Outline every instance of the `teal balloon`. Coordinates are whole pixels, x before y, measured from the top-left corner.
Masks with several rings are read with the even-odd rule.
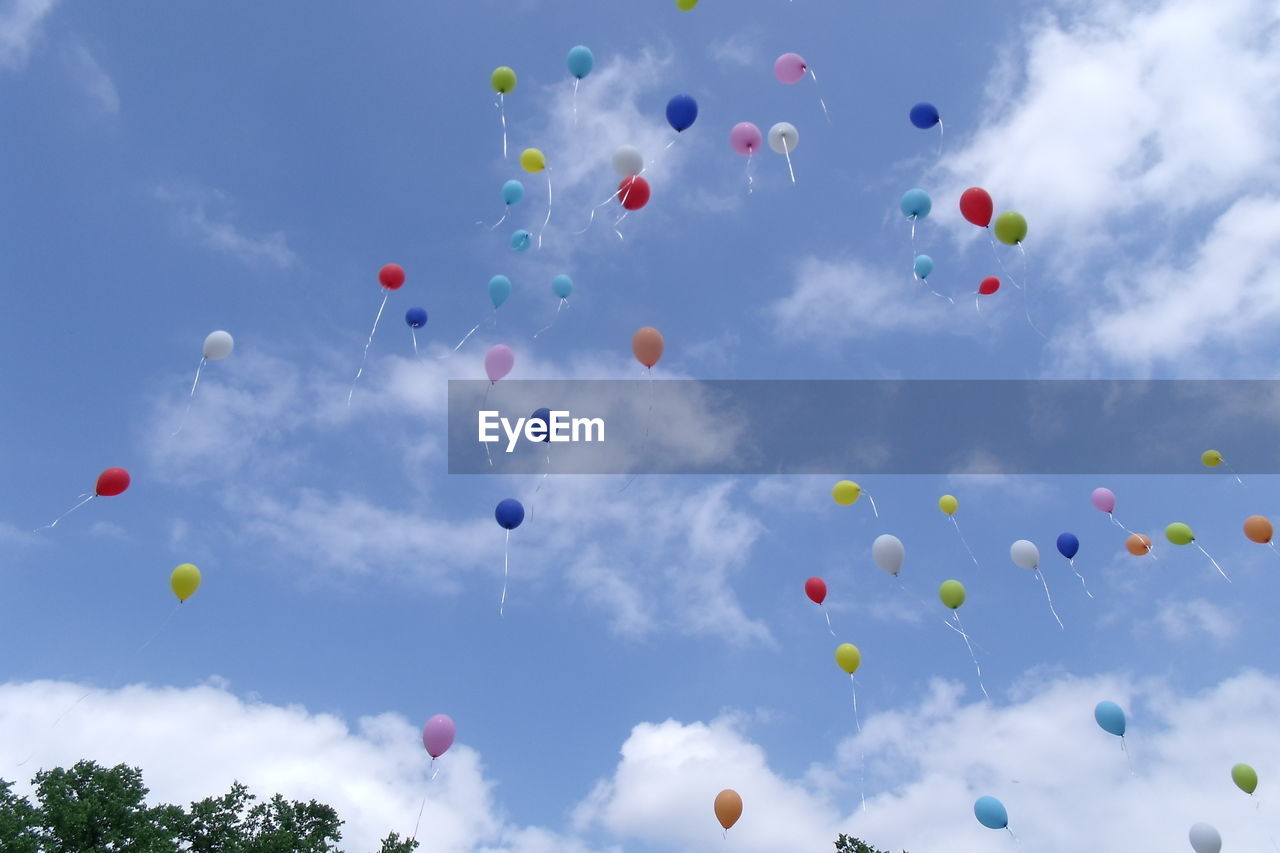
[[[928,275],[934,270],[934,264],[931,258],[927,255],[922,254],[915,258],[913,267],[916,277],[922,280],[927,279]]]
[[[983,826],[993,829],[1005,829],[1008,825],[1008,816],[1004,805],[996,798],[989,796],[983,796],[976,801],[974,807],[975,816]]]
[[[1122,737],[1126,730],[1126,720],[1124,712],[1116,703],[1109,701],[1102,701],[1096,706],[1094,714],[1096,722],[1105,731],[1113,735]]]
[[[497,275],[490,279],[488,287],[489,296],[495,309],[501,306],[509,297],[512,291],[512,283],[505,275]]]
[[[915,188],[906,192],[902,198],[900,205],[903,214],[910,218],[922,219],[927,217],[931,210],[932,204],[931,199],[927,193],[921,189]]]
[[[552,288],[555,295],[562,299],[567,299],[573,291],[573,283],[571,279],[568,275],[561,274],[556,276],[552,281]]]
[[[594,65],[594,58],[592,53],[586,46],[578,45],[571,49],[567,58],[568,69],[572,76],[578,79],[582,79],[590,73]]]
[[[510,242],[511,248],[518,252],[523,252],[528,250],[532,242],[532,235],[529,231],[521,229],[513,233]]]
[[[509,180],[502,186],[502,196],[505,204],[512,205],[521,201],[525,192],[523,184],[517,180]]]

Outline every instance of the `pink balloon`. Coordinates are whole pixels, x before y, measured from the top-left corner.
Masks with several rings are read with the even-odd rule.
[[[734,126],[730,134],[730,141],[734,150],[745,156],[749,156],[759,149],[763,140],[761,132],[757,126],[749,122],[743,122]]]
[[[780,82],[789,85],[799,82],[804,76],[808,69],[806,62],[802,57],[794,53],[785,53],[776,60],[774,68],[775,75]]]
[[[1099,510],[1106,513],[1112,513],[1116,504],[1116,497],[1111,490],[1104,488],[1097,488],[1092,492],[1091,501],[1094,507]]]
[[[499,344],[491,348],[486,355],[484,363],[487,375],[491,382],[495,383],[507,375],[514,366],[514,353],[508,346]]]
[[[448,750],[453,743],[456,733],[456,726],[454,722],[448,715],[439,714],[430,718],[424,726],[422,738],[424,746],[432,758],[438,758]]]

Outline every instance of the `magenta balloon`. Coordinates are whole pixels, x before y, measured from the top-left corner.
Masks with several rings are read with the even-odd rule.
[[[491,348],[486,355],[484,361],[486,373],[491,382],[495,383],[507,375],[511,370],[514,364],[514,354],[510,347],[500,344]]]
[[[744,156],[748,156],[759,150],[763,139],[761,132],[757,126],[749,122],[743,122],[734,126],[730,134],[730,141],[733,149]]]
[[[1099,510],[1106,513],[1113,513],[1116,503],[1116,497],[1111,490],[1104,488],[1097,488],[1092,492],[1091,501],[1094,507]]]
[[[804,76],[807,70],[807,65],[804,59],[796,53],[787,53],[778,57],[775,63],[774,72],[778,80],[784,84],[790,85],[799,82]]]
[[[438,714],[429,719],[424,727],[422,738],[424,746],[432,758],[437,758],[446,752],[454,742],[456,731],[456,726],[454,722],[448,715]]]

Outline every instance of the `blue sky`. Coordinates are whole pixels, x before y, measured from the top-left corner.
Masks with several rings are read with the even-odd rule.
[[[1209,820],[1244,847],[1266,836],[1226,771],[1250,759],[1267,785],[1280,745],[1268,724],[1280,706],[1272,608],[1280,557],[1240,535],[1244,516],[1273,514],[1275,478],[1206,476],[1192,457],[1183,477],[859,477],[878,505],[835,506],[829,477],[729,478],[580,478],[537,478],[447,476],[443,442],[445,380],[481,378],[485,348],[507,342],[517,353],[512,378],[643,378],[628,346],[637,327],[656,325],[667,339],[657,378],[1266,378],[1275,356],[1278,103],[1275,10],[1252,0],[1104,0],[980,9],[938,2],[892,7],[816,1],[609,6],[587,2],[460,3],[442,15],[396,3],[79,6],[51,0],[0,3],[0,274],[4,281],[3,443],[10,486],[0,500],[6,647],[0,777],[27,780],[26,766],[93,758],[142,764],[158,798],[197,798],[232,781],[331,801],[346,818],[353,851],[391,830],[409,831],[424,789],[434,791],[420,839],[428,851],[661,851],[721,842],[710,804],[723,786],[741,790],[747,807],[729,842],[743,852],[825,844],[843,830],[893,849],[996,849],[968,809],[980,793],[1003,797],[1021,836],[1039,850],[1068,850],[1076,816],[1054,805],[1070,796],[1117,849],[1180,845],[1193,819]],[[958,192],[976,183],[1028,218],[1028,305],[1047,342],[1027,327],[1021,292],[1007,285],[974,311],[976,283],[999,271],[984,237],[957,216]],[[613,207],[580,237],[589,210],[617,187],[608,159],[624,143],[651,159],[652,202],[612,231]],[[738,121],[797,125],[796,185],[771,150],[754,157],[752,193],[727,134]],[[802,595],[807,576],[825,576],[838,639],[860,645],[860,738],[823,617]],[[952,576],[967,584],[966,621],[995,703],[982,705],[964,644],[938,622],[937,584]],[[915,238],[953,306],[911,281],[909,228],[897,200],[918,185],[935,199]],[[528,145],[547,152],[555,206],[541,251],[508,249],[510,230],[542,225],[547,183],[519,171],[515,156]],[[1137,777],[1130,777],[1089,712],[1104,697],[1130,708]],[[1157,561],[1127,556],[1122,535],[1087,499],[1098,484],[1119,494],[1118,518],[1158,540]],[[503,540],[491,508],[514,494],[534,513],[512,536],[509,605],[498,619]],[[443,711],[460,733],[432,790],[416,729]],[[113,464],[132,471],[133,487],[35,535]],[[404,265],[348,413],[345,399],[380,299],[375,273],[387,261]],[[236,336],[232,357],[206,366],[188,423],[175,438],[204,335],[221,328]],[[1057,630],[1035,577],[1009,563],[1010,542],[1035,540],[1066,631]],[[906,543],[905,596],[870,561],[870,541],[888,531]],[[808,59],[832,116],[826,124],[811,79],[787,88],[772,77],[773,58],[790,50]],[[505,162],[488,74],[503,63],[520,75],[506,106],[512,156]],[[455,356],[438,359],[489,311],[485,285],[498,272],[513,279],[514,296]],[[187,560],[204,570],[204,587],[170,620],[169,571]],[[700,118],[671,148],[662,108],[677,91],[698,99]],[[1226,584],[1198,551],[1162,544],[1165,524],[1185,520],[1234,580]],[[582,42],[597,58],[573,108],[564,54]],[[1077,564],[1097,598],[1087,599],[1052,544],[1067,529],[1083,541]],[[949,491],[981,567],[973,566],[935,501]],[[906,121],[911,104],[938,103],[946,142]],[[557,308],[549,280],[561,271],[575,279],[571,307],[535,341]],[[499,230],[500,186],[519,177],[527,195]],[[419,304],[431,313],[415,361],[403,312]],[[48,723],[89,687],[102,691],[53,729]],[[207,726],[191,745],[178,721]]]

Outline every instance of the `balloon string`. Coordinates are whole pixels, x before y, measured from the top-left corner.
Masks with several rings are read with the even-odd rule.
[[[795,184],[796,180],[792,163],[789,154],[789,146],[784,138],[783,140],[784,150],[792,182]]]
[[[1037,568],[1035,571],[1036,576],[1041,582],[1045,592],[1051,612],[1062,630],[1066,630],[1054,607],[1047,582],[1040,570]]]
[[[1017,847],[1021,849],[1020,841],[1010,828],[1006,825],[1006,829],[1014,840]]]
[[[834,631],[832,627],[830,618],[829,613],[825,607],[826,606],[820,606],[826,619],[828,625],[829,631],[833,637],[837,636]]]
[[[1022,289],[1024,305],[1024,309],[1028,323],[1033,330],[1045,340],[1047,340],[1047,336],[1036,326],[1031,317],[1029,306],[1027,279],[1028,275],[1027,268],[1027,259],[1025,251],[1020,241],[1017,244],[1023,260],[1023,279],[1024,285]]]
[[[1085,579],[1079,572],[1074,565],[1074,558],[1069,559],[1069,565],[1072,570],[1081,581],[1083,588],[1089,598],[1093,599],[1094,597],[1088,589]]]
[[[646,420],[646,427],[642,442],[641,453],[642,458],[646,454],[652,421],[653,405],[654,395],[653,397],[652,368],[647,366],[646,371],[647,382],[649,391],[649,405]],[[638,476],[638,472],[635,472],[618,492],[625,491]]]
[[[860,782],[862,809],[866,812],[865,789],[865,748],[861,742],[861,730],[856,691],[856,682],[852,672],[850,675],[853,704],[853,708],[860,749]]]
[[[422,801],[411,840],[416,842],[416,836],[419,830],[421,821],[425,808],[425,804],[429,795],[425,792]],[[441,770],[435,766],[437,760],[432,756],[430,767],[433,771],[428,782],[433,782]]]
[[[505,602],[507,593],[509,574],[509,551],[510,529],[506,530],[506,543],[504,549],[504,582],[500,604],[500,617],[504,617]]]
[[[628,210],[623,213],[615,222],[613,226],[614,233],[617,235],[620,241],[624,240],[623,235],[617,226],[626,218],[630,211]]]
[[[207,360],[207,357],[202,357],[198,366],[189,396],[188,402],[181,421],[178,428],[172,433],[171,437],[177,436],[182,430],[189,415],[202,369]]]
[[[1108,514],[1112,523],[1119,527],[1131,536],[1136,534],[1120,522],[1114,515],[1114,513],[1109,511]],[[1148,554],[1152,550],[1148,547]]]
[[[560,314],[562,309],[567,305],[567,299],[561,298],[555,315],[551,323],[550,323],[535,333],[534,337],[535,339],[542,333],[550,329],[554,325]]]
[[[1200,546],[1198,542],[1195,542],[1196,546],[1210,561],[1222,577],[1229,582],[1231,582],[1229,577],[1225,573],[1221,567],[1214,558],[1205,551],[1202,546]]]
[[[962,544],[977,568],[981,568],[976,558],[961,531],[958,525],[958,522],[953,515],[948,515],[953,524]]]
[[[491,226],[489,230],[494,230],[505,221],[510,212],[510,205],[508,204],[505,209],[502,217],[495,223]]]
[[[945,128],[940,117],[938,122],[939,128],[939,145],[937,155],[938,159],[940,159],[943,151],[943,144],[945,133]]]
[[[415,357],[420,357],[418,348],[418,344],[416,338],[416,331],[411,328],[411,334],[412,338]]]
[[[1126,760],[1132,776],[1136,777],[1136,773],[1134,769],[1131,756],[1127,748],[1127,743],[1123,735],[1119,736],[1121,740],[1122,752],[1126,755]]]
[[[502,125],[503,155],[504,159],[508,158],[507,137],[507,126],[505,118],[504,101],[504,94],[499,92],[498,99],[498,105]]]
[[[542,227],[539,232],[538,237],[538,249],[542,248],[543,233],[550,221],[552,210],[552,187],[550,175],[551,168],[547,165],[546,169],[547,175],[548,205],[547,214]]]
[[[867,494],[868,499],[872,507],[874,516],[878,519],[879,518],[878,511],[873,496],[868,493]]]
[[[1275,545],[1274,541],[1269,541],[1267,544],[1270,549],[1278,556],[1280,556],[1280,549],[1277,549],[1276,545]]]
[[[675,136],[668,143],[662,150],[664,151],[668,150],[675,144],[679,137],[679,135]]]
[[[753,185],[754,181],[752,171],[752,163],[753,153],[748,153],[748,160],[746,168],[746,172],[748,191],[749,195],[753,193]]]
[[[1229,473],[1231,473],[1235,478],[1238,484],[1244,485],[1239,475],[1231,468],[1230,464],[1224,461],[1224,467],[1226,467]]]
[[[573,106],[573,114],[574,124],[576,125],[578,120],[577,105],[577,98],[580,80],[580,78],[575,78],[574,83],[574,90],[572,102]]]
[[[361,363],[357,373],[350,388],[347,406],[350,409],[355,386],[363,372],[368,352],[375,334],[389,296],[390,290],[384,292],[384,297],[377,314],[369,337],[365,345]]]
[[[815,92],[817,92],[820,105],[829,124],[832,122],[826,105],[821,95],[821,94],[816,77],[811,67],[809,73],[815,84]]]
[[[97,494],[90,494],[86,495],[81,495],[81,500],[74,506],[65,512],[50,524],[37,528],[35,532],[45,529],[53,529],[62,520],[70,514],[94,498]]]
[[[495,383],[491,380],[485,391],[480,409],[483,410],[487,407],[487,398],[491,389],[494,387]],[[493,467],[493,463],[490,448],[491,442],[486,441],[484,443],[486,454],[490,467]]]
[[[453,349],[451,352],[439,357],[440,358],[446,358],[457,352],[461,347],[481,326],[485,324],[486,320],[482,320],[474,326],[460,341]],[[489,320],[493,320],[493,315],[490,316]],[[496,316],[496,307],[493,312]]]
[[[989,242],[994,256],[1001,270],[1005,277],[1012,285],[1021,290],[1023,286],[1012,275],[1005,266],[996,245],[995,239],[989,226],[987,226],[989,237]]]
[[[957,611],[953,609],[952,616],[956,623],[953,627],[950,622],[943,621],[947,626],[958,633],[963,639],[969,652],[976,671],[980,687],[984,696],[988,702],[991,701],[988,693],[983,682],[982,673],[969,637],[963,628],[960,618]]]

